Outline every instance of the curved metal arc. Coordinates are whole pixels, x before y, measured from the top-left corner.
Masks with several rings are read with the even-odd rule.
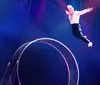
[[[70,75],[71,77],[70,73],[70,69],[67,61],[65,57],[58,48],[51,44],[46,42],[41,42],[46,44],[57,50],[62,57],[65,62],[66,66],[68,70],[68,85],[70,85]]]
[[[35,42],[47,40],[56,42],[63,46],[64,47],[69,51],[73,58],[75,62],[78,74],[77,83],[76,85],[78,85],[79,81],[79,70],[77,62],[73,54],[69,49],[69,48],[64,45],[64,44],[57,40],[50,38],[41,38],[34,40],[28,43],[22,51],[19,57],[19,62],[23,53],[27,48],[29,46],[33,43]],[[18,69],[19,63],[18,61],[17,72],[17,76],[19,77],[18,73]],[[19,84],[21,85],[20,80],[18,77]],[[20,49],[22,47],[21,45]]]

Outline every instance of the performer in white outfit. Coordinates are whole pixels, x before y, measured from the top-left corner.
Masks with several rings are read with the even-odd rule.
[[[71,5],[67,5],[68,11],[66,9],[65,11],[68,16],[70,23],[72,27],[72,31],[74,36],[82,40],[89,45],[88,46],[88,47],[92,47],[92,41],[91,43],[89,39],[88,39],[86,38],[88,37],[84,36],[81,30],[81,27],[79,23],[80,15],[82,15],[89,12],[93,10],[92,6],[91,8],[88,8],[81,11],[75,11],[73,7]]]

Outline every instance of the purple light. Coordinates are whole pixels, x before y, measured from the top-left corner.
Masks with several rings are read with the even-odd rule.
[[[65,10],[66,9],[66,5],[64,1],[65,0],[58,0],[61,7],[61,8]]]
[[[42,0],[41,4],[40,5],[37,10],[37,19],[39,22],[42,18],[45,8],[46,4],[46,0]]]

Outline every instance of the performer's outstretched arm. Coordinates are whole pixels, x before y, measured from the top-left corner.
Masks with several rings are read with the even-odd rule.
[[[66,9],[65,12],[68,16],[69,14],[69,13]]]
[[[79,11],[79,15],[82,15],[87,13],[93,10],[92,6],[91,8],[88,8],[81,11]]]

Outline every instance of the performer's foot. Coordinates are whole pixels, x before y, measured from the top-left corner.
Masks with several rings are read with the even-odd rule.
[[[88,45],[88,47],[92,47],[93,43],[91,42],[89,42]]]

